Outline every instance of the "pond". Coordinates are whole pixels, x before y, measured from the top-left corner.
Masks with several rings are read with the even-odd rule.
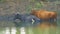
[[[40,24],[36,26],[30,26],[24,27],[26,26],[22,27],[21,26],[19,27],[15,27],[15,24],[12,22],[5,22],[7,23],[4,22],[2,23],[1,21],[0,32],[0,34],[60,34],[60,31],[59,20],[58,23],[56,22],[50,24],[50,27],[48,23],[51,23],[49,22],[43,22],[42,25]],[[55,23],[57,23],[57,27],[56,24]],[[6,24],[2,24],[4,23],[5,23]],[[46,24],[45,25],[45,23],[46,23]]]

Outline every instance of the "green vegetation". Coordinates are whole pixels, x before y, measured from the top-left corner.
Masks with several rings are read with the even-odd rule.
[[[32,0],[30,1],[31,3],[29,5],[26,6],[26,10],[27,12],[30,13],[31,10],[33,9],[39,9],[43,7],[42,3],[35,0]],[[33,3],[34,3],[34,4]],[[29,12],[28,11],[29,11]]]
[[[7,0],[0,0],[0,3],[2,3],[6,1]]]

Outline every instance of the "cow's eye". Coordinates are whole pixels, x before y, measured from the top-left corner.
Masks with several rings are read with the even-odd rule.
[[[32,24],[34,24],[35,20],[33,18],[32,20]]]

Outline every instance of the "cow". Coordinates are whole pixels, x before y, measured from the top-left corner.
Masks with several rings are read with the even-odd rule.
[[[53,11],[41,10],[32,10],[31,14],[34,15],[40,19],[45,20],[50,20],[48,19],[52,20],[57,19],[57,12]]]

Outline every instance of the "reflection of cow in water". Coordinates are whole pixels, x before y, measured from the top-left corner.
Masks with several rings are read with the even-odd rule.
[[[43,22],[37,26],[39,28],[44,31],[44,30],[49,29],[49,31],[51,27],[55,32],[57,27],[57,22]]]
[[[16,14],[14,19],[14,23],[19,26],[22,25],[23,26],[24,25],[28,25],[26,26],[30,25],[35,24],[35,25],[41,22],[41,20],[35,16],[28,14]],[[18,24],[16,21],[16,20],[19,22]]]

